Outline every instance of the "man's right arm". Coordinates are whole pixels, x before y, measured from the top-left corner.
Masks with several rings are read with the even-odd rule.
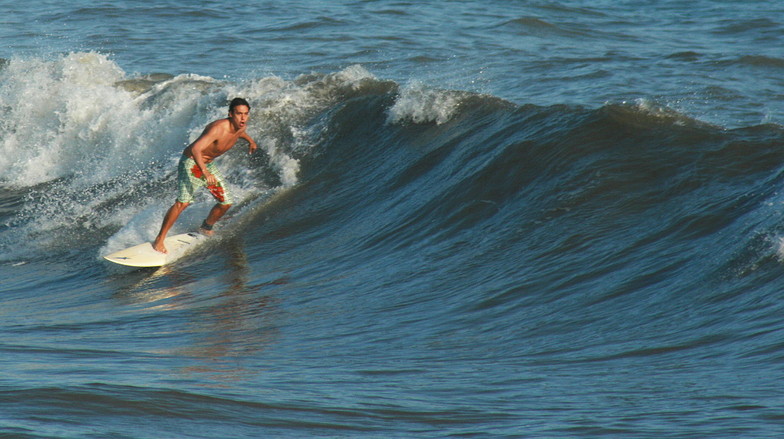
[[[217,184],[217,180],[208,170],[206,166],[207,161],[204,156],[204,151],[217,140],[218,134],[218,127],[214,125],[209,125],[195,142],[190,147],[193,158],[199,168],[207,181],[208,185],[213,185]]]

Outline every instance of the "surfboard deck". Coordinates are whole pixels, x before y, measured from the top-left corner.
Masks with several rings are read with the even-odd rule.
[[[147,242],[124,249],[104,256],[104,259],[117,264],[134,267],[159,267],[175,261],[191,250],[199,243],[209,238],[199,233],[191,232],[167,237],[163,242],[169,253],[164,254],[154,250],[151,243]]]

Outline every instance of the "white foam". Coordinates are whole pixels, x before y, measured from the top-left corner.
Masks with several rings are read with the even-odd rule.
[[[461,94],[457,92],[432,89],[427,87],[421,83],[415,81],[401,89],[395,103],[388,111],[388,122],[395,124],[410,121],[418,124],[427,123],[444,124],[452,118],[459,108],[462,98]]]
[[[4,103],[0,142],[0,168],[6,170],[0,177],[3,183],[19,186],[29,186],[70,174],[77,165],[107,141],[102,136],[111,121],[108,109],[122,104],[130,99],[124,92],[113,87],[113,83],[123,77],[122,71],[104,56],[93,53],[78,53],[64,56],[54,61],[46,61],[38,59],[11,59],[6,68],[0,71],[0,102]]]
[[[774,238],[774,242],[775,250],[777,256],[780,262],[784,262],[784,236],[779,236]]]

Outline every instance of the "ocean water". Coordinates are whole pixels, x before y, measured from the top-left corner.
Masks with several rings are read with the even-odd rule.
[[[221,2],[48,0],[39,2],[6,2],[0,24],[0,438],[503,438],[775,438],[784,436],[784,78],[784,4],[764,0],[630,1],[281,1]],[[251,156],[242,142],[217,161],[238,201],[212,240],[173,264],[157,269],[132,269],[109,264],[102,255],[153,238],[175,194],[175,167],[181,151],[210,121],[225,116],[227,101],[238,95],[253,105],[248,131],[260,146]],[[172,233],[194,230],[212,205],[204,192],[179,220]]]

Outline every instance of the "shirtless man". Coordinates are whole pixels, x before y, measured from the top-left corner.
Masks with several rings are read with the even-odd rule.
[[[230,103],[228,117],[209,123],[199,137],[184,150],[178,166],[178,197],[164,217],[160,231],[153,243],[153,248],[158,252],[167,253],[164,243],[165,237],[182,212],[193,202],[193,193],[200,187],[206,187],[217,201],[201,225],[201,232],[208,235],[213,235],[212,226],[231,208],[232,200],[223,182],[222,176],[214,166],[213,160],[231,149],[240,138],[249,142],[249,151],[251,155],[257,148],[256,142],[245,132],[251,106],[243,98],[235,98]]]

